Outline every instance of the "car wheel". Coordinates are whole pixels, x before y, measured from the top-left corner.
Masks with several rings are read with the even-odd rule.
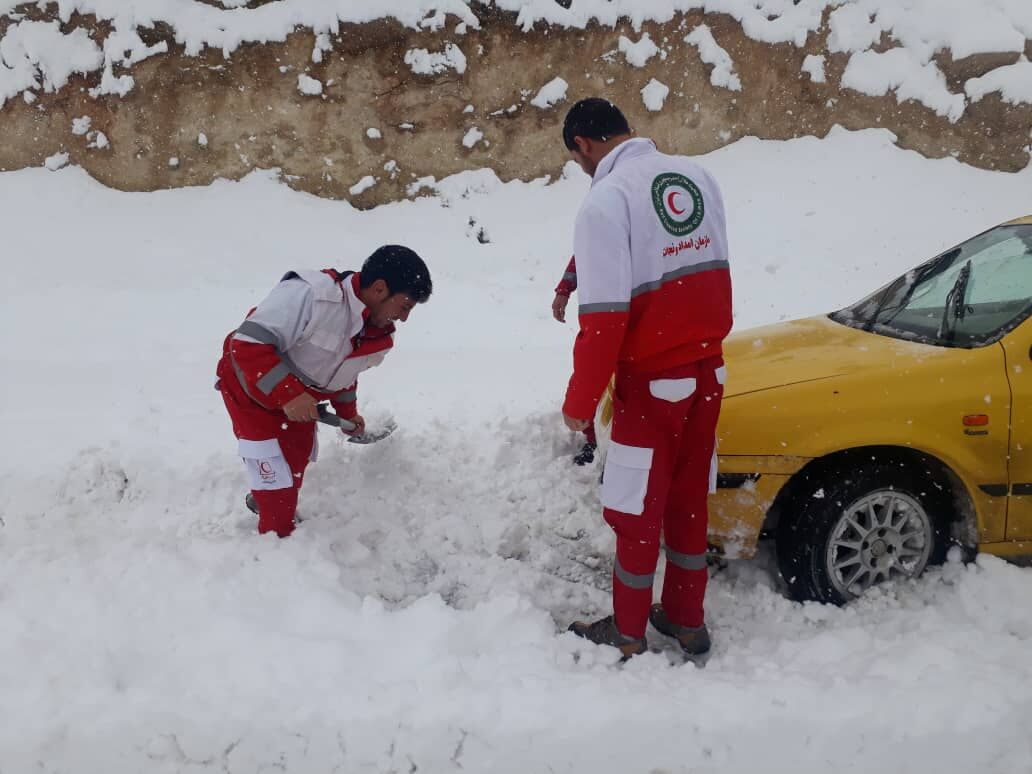
[[[928,565],[940,563],[946,558],[950,497],[927,476],[919,476],[899,464],[882,463],[846,470],[836,470],[812,480],[783,516],[776,538],[779,567],[793,598],[842,604],[859,596],[876,584],[900,578],[918,577]]]

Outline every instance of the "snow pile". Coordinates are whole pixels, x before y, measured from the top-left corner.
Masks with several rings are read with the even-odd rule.
[[[484,136],[483,132],[478,127],[472,127],[467,131],[462,140],[462,145],[469,149],[473,148],[477,143],[483,140]]]
[[[970,79],[965,84],[966,94],[972,102],[979,101],[989,93],[999,92],[1004,101],[1013,104],[1032,103],[1032,62],[1023,57],[1013,65],[997,68],[984,76]]]
[[[63,87],[74,72],[84,74],[98,69],[104,60],[102,51],[83,29],[77,29],[68,34],[61,33],[59,22],[22,21],[9,27],[0,39],[0,109],[9,98],[25,90],[36,89],[53,92]],[[0,11],[7,11],[0,1]]]
[[[115,76],[113,70],[114,66],[128,68],[152,56],[167,53],[169,45],[163,40],[149,47],[145,44],[135,29],[118,28],[104,39],[104,68],[100,85],[90,91],[91,96],[95,97],[105,94],[114,94],[123,97],[136,86],[134,78],[126,74]]]
[[[298,91],[302,94],[308,96],[317,96],[323,94],[324,86],[322,82],[305,74],[299,74],[297,84]]]
[[[541,109],[548,109],[561,102],[565,101],[569,84],[562,77],[556,77],[540,89],[537,94],[531,101],[532,105]]]
[[[68,152],[60,152],[46,158],[44,162],[44,167],[50,171],[56,171],[65,167],[68,163],[70,158]]]
[[[332,50],[332,45],[329,34],[322,32],[316,35],[316,39],[314,44],[311,58],[313,63],[318,64],[323,62],[324,54]]]
[[[852,56],[842,77],[842,86],[873,96],[881,96],[895,91],[897,101],[916,100],[930,107],[937,113],[955,122],[963,115],[966,104],[964,95],[950,93],[942,71],[933,63],[921,61],[908,50],[898,48],[882,53],[871,51],[860,52]]]
[[[875,20],[877,16],[872,18],[869,9],[858,3],[846,3],[829,15],[828,24],[828,50],[833,53],[846,53],[861,52],[869,49],[880,41],[882,34],[882,27]]]
[[[405,53],[404,61],[414,73],[422,75],[437,75],[450,69],[460,74],[465,73],[467,66],[467,61],[466,57],[460,48],[452,43],[448,43],[442,52],[432,53],[425,49],[411,49]]]
[[[727,51],[717,44],[708,26],[704,24],[700,24],[685,38],[685,42],[698,48],[700,57],[703,62],[712,66],[710,81],[715,86],[735,91],[741,91],[741,82],[738,76],[734,71],[734,63]]]
[[[349,193],[353,196],[357,196],[375,186],[377,182],[376,178],[371,175],[365,176],[354,185],[349,188]]]
[[[802,66],[801,71],[808,74],[813,82],[818,83],[822,83],[826,81],[825,66],[825,57],[813,54],[805,56]]]
[[[616,667],[613,655],[561,632],[573,617],[607,612],[613,537],[598,515],[597,468],[575,469],[568,458],[579,443],[558,418],[575,328],[551,320],[552,289],[568,261],[573,218],[589,182],[572,164],[556,183],[502,183],[488,170],[430,183],[436,195],[360,213],[347,204],[294,193],[268,172],[205,187],[129,195],[104,188],[73,167],[53,174],[38,169],[0,175],[8,255],[4,276],[0,474],[0,591],[5,615],[0,640],[0,769],[86,772],[351,771],[764,771],[823,774],[846,756],[872,771],[1007,774],[1024,770],[1032,752],[1025,711],[1032,686],[1032,572],[986,557],[933,570],[923,579],[882,589],[843,609],[787,601],[766,553],[714,575],[707,601],[716,650],[704,669],[682,665],[671,643],[651,633],[657,652]],[[834,132],[825,140],[741,141],[700,159],[722,183],[729,213],[738,328],[826,311],[849,302],[963,238],[1012,216],[1032,186],[1032,172],[995,174],[899,150],[888,131]],[[381,444],[358,449],[322,429],[323,456],[306,477],[300,529],[288,542],[258,537],[241,501],[245,478],[212,377],[223,337],[288,268],[353,267],[384,241],[408,243],[425,256],[434,273],[435,296],[398,329],[396,352],[360,381],[359,404],[372,427],[394,415],[401,429]]]
[[[860,0],[837,7],[829,16],[829,51],[851,53],[841,86],[878,97],[894,90],[898,101],[916,100],[953,122],[959,120],[967,104],[965,95],[950,92],[943,74],[931,58],[938,50],[948,49],[955,60],[979,53],[1023,52],[1028,38],[1032,40],[1032,4],[1005,0],[973,3],[962,0],[918,0],[912,3],[880,3],[875,0]],[[1013,95],[1027,94],[1028,86],[1022,86],[1022,72],[999,67],[987,76],[994,90]],[[887,34],[899,46],[880,53],[870,49]]]
[[[90,116],[84,116],[73,119],[72,124],[72,134],[76,136],[82,136],[87,134],[90,130],[92,120]]]
[[[641,91],[644,104],[649,112],[657,112],[661,110],[670,91],[669,87],[657,80],[653,78]]]
[[[652,57],[659,54],[665,59],[666,51],[661,52],[659,48],[652,40],[649,34],[645,33],[640,40],[636,43],[621,34],[618,43],[618,50],[625,55],[626,61],[633,66],[640,68],[645,66]]]

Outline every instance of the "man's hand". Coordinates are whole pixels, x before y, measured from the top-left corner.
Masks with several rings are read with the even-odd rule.
[[[351,422],[355,425],[355,429],[351,430],[347,430],[342,427],[342,432],[347,435],[352,436],[360,436],[364,434],[365,430],[365,419],[360,415],[356,415],[346,420]]]
[[[565,323],[565,314],[569,299],[569,295],[560,293],[556,293],[555,297],[552,304],[552,310],[553,316],[558,322]]]
[[[283,405],[283,410],[289,420],[296,422],[312,422],[318,420],[317,400],[310,393],[305,392],[292,399]]]
[[[563,419],[567,427],[574,432],[581,432],[588,427],[589,420],[576,419],[564,413],[563,414]]]

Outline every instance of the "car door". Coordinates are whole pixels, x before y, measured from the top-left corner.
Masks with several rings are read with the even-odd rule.
[[[1007,497],[1006,526],[1001,536],[1008,540],[1032,539],[1032,318],[1032,223],[1017,222],[986,231],[951,251],[924,277],[908,300],[893,317],[921,331],[940,340],[943,345],[972,350],[1002,348],[1010,395],[1009,406],[999,407],[986,390],[985,409],[963,415],[964,434],[973,439],[996,431],[996,423],[990,420],[1002,407],[1008,420],[1006,480],[980,481],[978,487],[993,498]],[[991,375],[979,368],[963,371],[964,382],[978,395]]]
[[[1009,465],[1010,491],[1006,535],[1007,540],[1032,540],[1032,319],[1027,319],[1003,339],[1008,374],[1012,395]]]
[[[1025,223],[999,227],[986,235],[986,247],[970,255],[971,277],[964,300],[968,314],[957,326],[958,335],[999,340],[1005,355],[1006,371],[1011,393],[1009,433],[1007,524],[1005,534],[1007,540],[1032,540],[1032,320],[1028,317],[1032,309],[1032,224]]]

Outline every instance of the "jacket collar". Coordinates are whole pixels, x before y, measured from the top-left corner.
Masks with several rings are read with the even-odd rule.
[[[358,294],[360,289],[360,272],[355,272],[339,281],[343,292],[345,299],[350,309],[355,310],[359,310],[363,324],[368,320],[370,314],[370,310],[362,301]]]
[[[396,331],[393,322],[383,328],[379,328],[369,323],[371,311],[361,300],[358,295],[360,288],[360,272],[355,272],[340,282],[349,310],[360,310],[362,326],[355,337],[355,347],[363,340],[374,339],[391,335]]]
[[[618,163],[622,161],[636,158],[657,152],[656,144],[650,139],[646,138],[632,138],[616,146],[600,161],[592,180],[592,187],[611,173]]]

